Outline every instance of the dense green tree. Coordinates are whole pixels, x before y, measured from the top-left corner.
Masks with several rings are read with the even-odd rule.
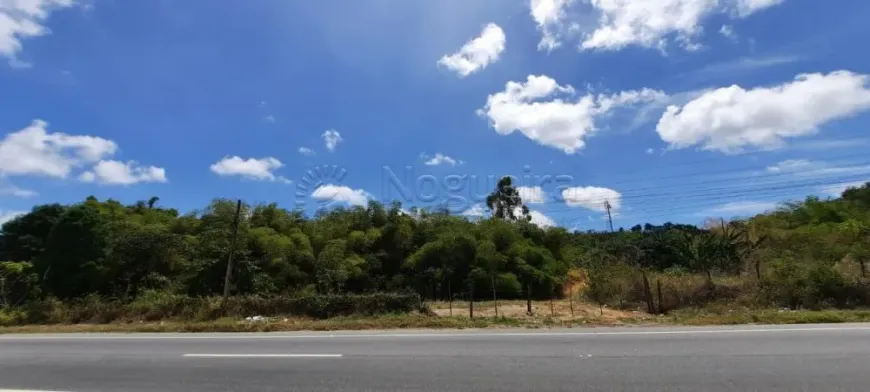
[[[513,185],[511,177],[507,176],[502,178],[498,181],[496,189],[487,197],[486,202],[487,206],[492,212],[494,218],[514,220],[520,219],[531,220],[528,207],[523,204],[519,192]]]
[[[867,289],[866,270],[870,248],[870,186],[848,189],[840,198],[822,199],[813,197],[787,204],[775,211],[740,221],[714,220],[701,227],[679,224],[639,224],[618,232],[569,232],[562,228],[540,228],[527,220],[527,210],[510,178],[503,178],[486,202],[494,217],[473,222],[444,210],[405,209],[398,203],[335,208],[319,211],[313,217],[272,204],[242,205],[230,281],[232,294],[293,295],[304,293],[359,293],[412,290],[428,298],[441,299],[470,295],[473,289],[475,298],[525,298],[531,311],[531,300],[561,296],[569,274],[582,276],[585,269],[590,299],[609,292],[615,302],[637,301],[638,275],[697,272],[712,282],[716,275],[755,274],[763,297],[786,306],[854,305],[862,302]],[[52,204],[33,207],[32,211],[9,221],[0,228],[0,258],[3,262],[3,306],[11,306],[30,299],[52,297],[69,300],[96,295],[128,300],[157,291],[194,295],[219,295],[222,291],[232,239],[236,200],[216,199],[203,209],[180,214],[177,210],[160,206],[157,197],[127,205],[112,199],[100,201],[90,196],[83,202],[66,206]],[[778,291],[769,285],[790,287]]]

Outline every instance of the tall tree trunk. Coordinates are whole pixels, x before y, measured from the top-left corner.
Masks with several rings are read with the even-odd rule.
[[[644,295],[648,310],[648,313],[653,314],[655,311],[653,303],[650,284],[646,274],[644,270],[641,270],[643,282]]]
[[[663,301],[663,298],[660,279],[657,279],[657,288],[658,306],[658,310],[659,314],[664,314],[665,312]]]
[[[756,277],[759,282],[761,282],[761,273],[760,268],[761,260],[760,258],[756,260],[754,265]]]

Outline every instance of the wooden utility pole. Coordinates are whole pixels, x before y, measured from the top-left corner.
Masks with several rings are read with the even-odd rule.
[[[227,259],[227,264],[224,283],[223,301],[228,299],[230,292],[230,286],[233,263],[233,259],[237,238],[241,208],[241,200],[238,200],[235,211],[232,227],[232,234],[230,246]]]
[[[608,226],[610,231],[613,232],[614,230],[612,221],[611,208],[612,208],[610,203],[608,202],[610,201],[605,200],[604,205],[606,210],[608,221]]]

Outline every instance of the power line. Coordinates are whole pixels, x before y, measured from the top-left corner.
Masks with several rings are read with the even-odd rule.
[[[662,192],[621,196],[620,201],[642,200],[646,203],[673,199],[678,198],[682,201],[691,200],[695,198],[705,198],[719,196],[737,196],[755,193],[762,190],[796,189],[811,187],[819,187],[829,185],[836,185],[870,179],[870,174],[858,174],[850,176],[839,177],[825,181],[802,182],[792,181],[764,182],[752,185],[733,187],[706,188],[701,192],[693,192],[689,190],[682,190],[670,192]],[[611,200],[608,198],[583,199],[584,204],[592,206]],[[542,212],[554,212],[573,209],[571,206],[566,209],[541,209]],[[562,205],[562,202],[552,203]]]
[[[680,198],[680,207],[673,207],[661,209],[633,209],[629,211],[632,213],[640,213],[647,214],[661,212],[673,213],[679,211],[683,211],[689,208],[698,208],[706,206],[715,206],[727,201],[740,201],[734,199],[743,196],[752,196],[756,198],[760,196],[768,197],[775,196],[782,196],[793,194],[796,190],[811,187],[818,187],[828,185],[838,185],[844,182],[849,182],[849,178],[841,178],[831,181],[820,181],[809,183],[794,184],[771,187],[760,187],[729,192],[717,192],[714,194],[689,194],[684,197]],[[562,212],[572,211],[577,209],[568,208],[559,210],[548,210],[547,213]],[[866,176],[860,177],[866,179]]]

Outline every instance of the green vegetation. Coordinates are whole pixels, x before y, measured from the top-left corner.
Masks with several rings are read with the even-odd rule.
[[[0,233],[0,325],[173,321],[186,326],[257,315],[300,317],[312,326],[365,316],[410,326],[432,325],[475,326],[486,322],[433,316],[422,301],[491,300],[497,317],[499,300],[524,300],[527,312],[533,312],[532,300],[546,301],[571,292],[583,293],[603,316],[605,308],[669,314],[678,323],[689,318],[753,321],[750,309],[849,309],[870,307],[870,288],[866,264],[870,255],[870,184],[845,191],[841,197],[824,201],[813,197],[747,220],[711,221],[701,227],[677,224],[641,225],[612,233],[570,232],[561,228],[542,229],[532,224],[515,188],[506,178],[486,201],[495,217],[472,222],[444,211],[404,211],[398,203],[388,206],[373,201],[367,206],[321,211],[311,218],[273,204],[241,207],[237,239],[233,240],[236,202],[216,199],[206,209],[183,215],[159,205],[157,197],[131,205],[91,198],[75,205],[42,205],[4,224]],[[222,298],[230,248],[234,248],[228,299]],[[813,320],[864,318],[823,312]],[[260,326],[239,328],[293,328]]]

